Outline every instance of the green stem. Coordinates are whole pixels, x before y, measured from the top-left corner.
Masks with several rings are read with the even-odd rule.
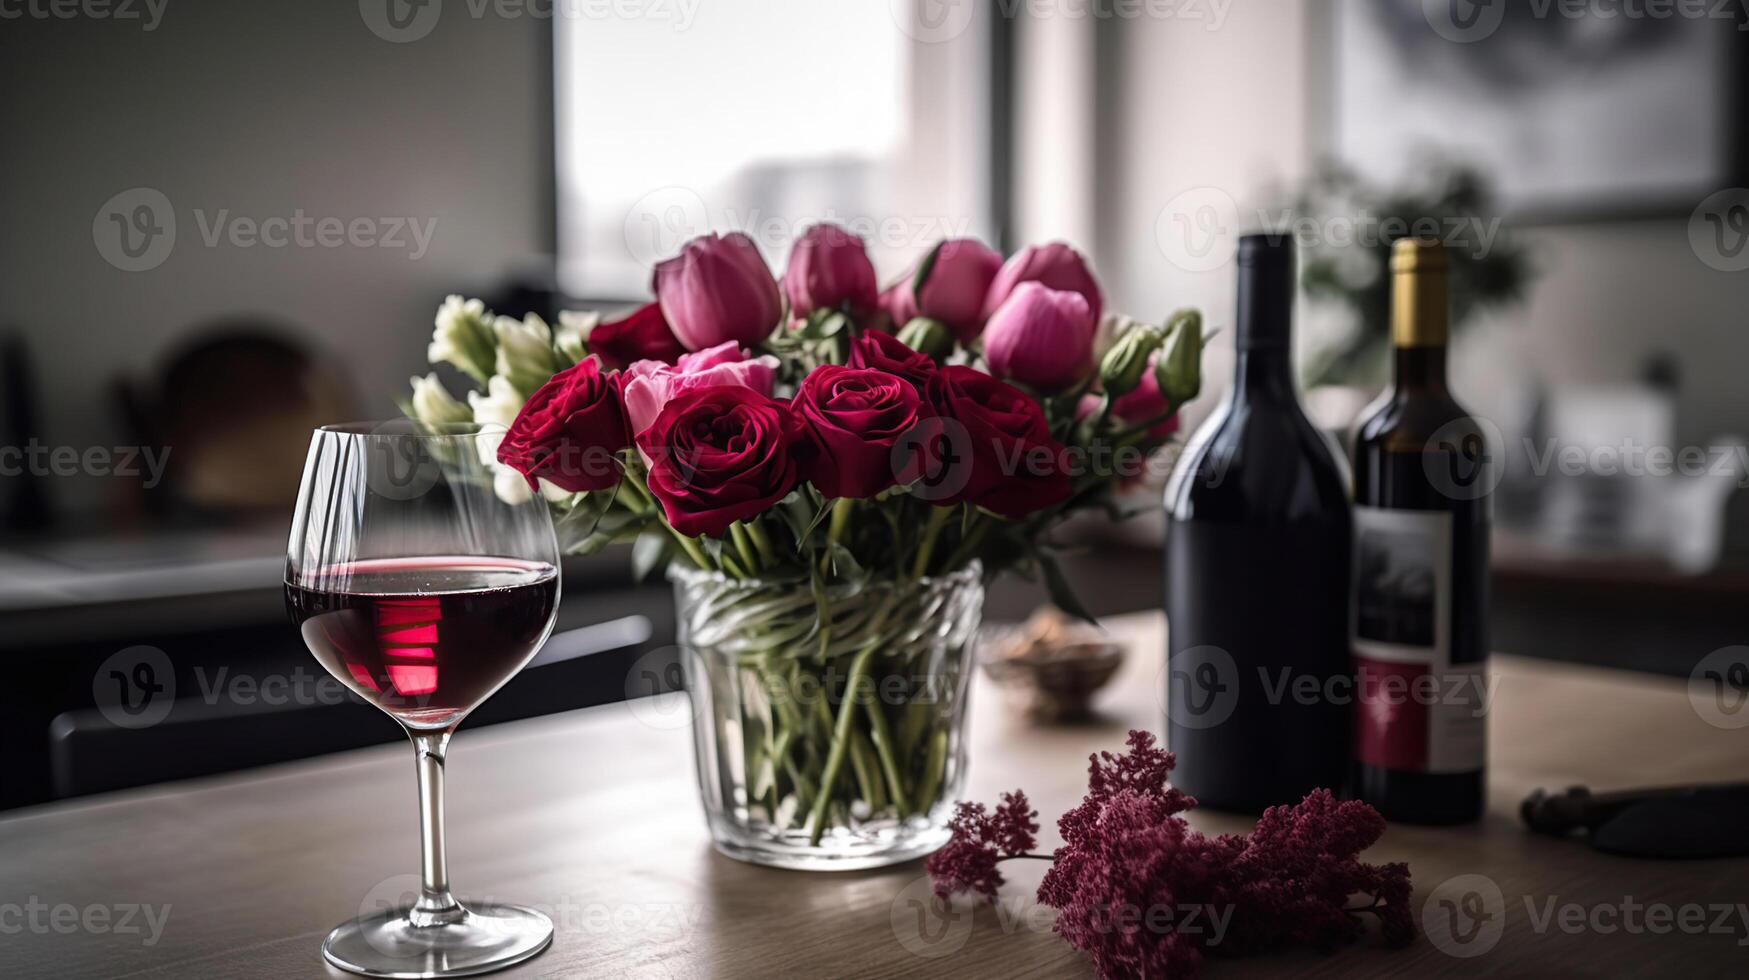
[[[820,568],[823,575],[830,569],[832,560],[832,544],[841,544],[848,527],[855,501],[851,498],[838,498],[832,503],[828,532],[828,546],[821,555]]]
[[[890,790],[901,814],[907,812],[907,792],[896,763],[892,734],[880,702],[877,690],[876,695],[865,703],[870,722],[873,742]]]
[[[974,511],[971,528],[949,559],[945,567],[948,572],[957,570],[972,559],[982,545],[990,526],[990,521]]]
[[[755,558],[754,549],[749,533],[742,522],[737,521],[730,524],[731,539],[744,566],[750,574],[757,574],[761,569],[760,562]]]
[[[925,771],[914,802],[919,813],[927,813],[934,803],[934,798],[939,791],[944,774],[948,745],[948,732],[944,729],[938,729],[931,741]]]
[[[843,766],[862,683],[867,678],[870,660],[883,641],[882,634],[887,611],[884,607],[871,621],[868,628],[870,637],[852,660],[843,695],[833,729],[832,740],[821,775],[819,792],[810,816],[810,845],[817,846],[825,829],[826,811],[830,800],[831,790]]]
[[[937,537],[945,523],[950,509],[946,507],[933,506],[929,515],[920,547],[912,567],[911,576],[912,580],[920,580],[928,569]]]
[[[700,570],[712,570],[714,566],[695,540],[682,534],[662,520],[662,525],[671,534]]]
[[[760,556],[767,567],[778,563],[778,556],[769,535],[760,522],[756,521],[745,525]]]

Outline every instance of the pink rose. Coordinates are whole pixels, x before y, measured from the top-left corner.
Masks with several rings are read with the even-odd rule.
[[[1099,323],[1103,310],[1103,297],[1099,286],[1083,256],[1067,244],[1057,242],[1039,246],[1028,246],[1010,257],[997,274],[984,300],[982,316],[987,320],[1009,297],[1022,282],[1036,282],[1055,290],[1078,293],[1087,300],[1095,324]]]
[[[984,352],[992,374],[999,378],[1016,381],[1040,391],[1053,392],[1067,389],[1086,378],[1093,370],[1092,350],[1096,326],[1087,300],[1078,293],[1054,290],[1033,281],[1020,284],[990,319],[985,332]]]
[[[653,283],[660,309],[674,333],[687,349],[696,351],[726,343],[749,347],[766,340],[776,326],[783,310],[779,287],[754,243],[745,234],[733,233],[719,237],[715,233],[688,240],[679,255],[656,265]]]
[[[628,421],[634,436],[648,429],[667,402],[682,392],[715,385],[735,385],[749,388],[768,397],[773,389],[779,364],[776,358],[768,355],[752,359],[732,341],[680,357],[674,366],[648,360],[635,363],[623,373],[621,383]]]

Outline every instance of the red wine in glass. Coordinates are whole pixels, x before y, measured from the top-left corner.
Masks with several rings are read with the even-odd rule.
[[[461,902],[450,888],[445,842],[444,771],[450,738],[465,716],[530,661],[553,627],[561,588],[558,549],[548,505],[538,494],[500,494],[494,463],[501,427],[400,421],[326,426],[314,431],[287,546],[285,595],[289,611],[309,649],[327,671],[396,721],[409,735],[415,755],[420,825],[420,885],[417,899],[361,912],[329,932],[321,945],[324,961],[339,969],[374,977],[427,978],[470,976],[526,961],[550,946],[553,921],[535,908],[488,900]]]
[[[286,584],[287,605],[306,643],[323,667],[355,692],[412,728],[447,728],[488,697],[529,661],[546,635],[558,598],[558,575],[551,563],[475,556],[367,559],[327,566],[306,574],[300,584]]]

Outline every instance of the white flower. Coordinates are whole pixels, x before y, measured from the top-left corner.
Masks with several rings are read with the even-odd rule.
[[[433,372],[422,378],[416,377],[411,379],[413,391],[410,401],[414,417],[424,424],[435,426],[473,422],[473,414],[469,407],[453,398]]]
[[[546,500],[552,503],[562,503],[568,501],[575,495],[543,478],[538,480],[540,494]]]
[[[494,374],[508,379],[525,397],[531,395],[560,369],[561,365],[552,345],[552,330],[539,316],[530,313],[521,321],[501,316],[495,318],[492,328],[497,340]]]
[[[523,475],[507,467],[497,467],[494,473],[494,490],[497,496],[507,504],[519,505],[530,501],[533,495]]]
[[[476,299],[464,301],[459,295],[449,295],[436,315],[433,337],[428,349],[428,360],[432,363],[449,363],[483,384],[491,374],[495,360],[493,336],[485,321],[487,313],[482,302]]]
[[[487,382],[487,392],[484,396],[477,392],[468,392],[468,398],[475,422],[482,426],[482,432],[476,441],[480,455],[481,463],[487,466],[496,466],[497,451],[507,430],[514,422],[527,399],[504,377],[494,375]]]
[[[554,346],[575,363],[587,356],[587,338],[604,317],[597,311],[560,311],[559,316],[559,325],[554,331]]]

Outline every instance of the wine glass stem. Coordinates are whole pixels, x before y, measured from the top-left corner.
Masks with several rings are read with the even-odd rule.
[[[408,917],[415,926],[439,926],[460,920],[467,913],[450,893],[444,833],[444,763],[452,729],[439,732],[409,732],[416,751],[422,844],[421,896]]]

